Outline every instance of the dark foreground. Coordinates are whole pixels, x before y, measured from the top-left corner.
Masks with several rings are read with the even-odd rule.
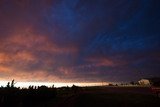
[[[160,107],[160,98],[158,98],[155,94],[154,95],[150,89],[151,88],[143,87],[84,87],[86,88],[74,87],[70,88],[68,87],[58,88],[60,89],[53,88],[41,87],[37,89],[25,89],[21,90],[16,88],[14,88],[6,89],[8,88],[0,89],[0,107]]]

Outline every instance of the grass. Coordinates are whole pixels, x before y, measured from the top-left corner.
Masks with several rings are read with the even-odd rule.
[[[160,103],[160,99],[156,98],[155,96],[149,95],[137,94],[121,93],[120,94],[116,93],[90,93],[88,94],[84,94],[80,95],[76,103],[76,107],[134,107],[138,106],[143,107],[160,107],[158,106]]]
[[[70,88],[69,87],[65,88],[52,89],[43,87],[39,89],[28,89],[20,90],[15,88],[7,89],[4,88],[0,90],[0,107],[7,107],[6,104],[14,105],[17,107],[138,107],[136,106],[145,107],[159,107],[160,105],[160,98],[156,97],[157,96],[153,94],[149,88],[150,87],[88,87],[78,88],[74,87]]]

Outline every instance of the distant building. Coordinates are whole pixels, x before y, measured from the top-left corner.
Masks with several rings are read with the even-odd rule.
[[[137,82],[141,85],[151,85],[149,80],[147,79],[142,79]]]
[[[160,78],[144,78],[146,79],[142,79],[137,82],[141,85],[149,85],[156,86],[160,86]]]

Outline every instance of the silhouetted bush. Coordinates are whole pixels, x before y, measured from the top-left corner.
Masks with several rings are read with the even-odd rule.
[[[73,85],[71,88],[74,93],[76,93],[80,91],[80,87]]]
[[[115,86],[113,84],[109,83],[108,86]]]
[[[38,106],[40,102],[43,102],[48,101],[55,98],[57,94],[57,92],[56,88],[53,87],[49,88],[46,86],[39,86],[38,88],[33,86],[29,86],[28,89],[23,89],[17,88],[13,85],[15,85],[15,83],[13,79],[11,83],[9,81],[6,86],[7,87],[1,87],[0,90],[0,107],[16,107],[20,106],[27,107],[31,107],[35,104],[38,104]]]

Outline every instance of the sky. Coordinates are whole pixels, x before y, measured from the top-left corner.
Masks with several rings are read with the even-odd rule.
[[[0,0],[0,81],[6,81],[14,79],[18,81],[27,81],[50,82],[99,82],[103,81],[107,82],[109,81],[114,82],[138,80],[141,78],[152,77],[160,77],[160,0]]]

